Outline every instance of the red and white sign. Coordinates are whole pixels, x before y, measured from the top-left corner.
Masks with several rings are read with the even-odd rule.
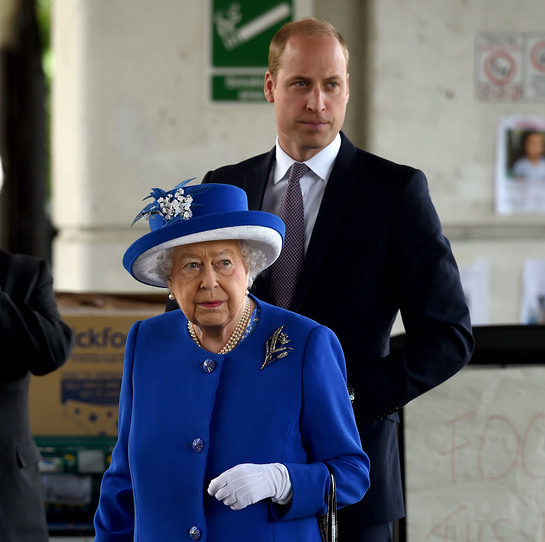
[[[475,84],[477,97],[484,101],[506,101],[511,102],[527,100],[538,101],[545,101],[545,35],[504,33],[497,34],[481,34],[477,36],[475,54],[476,73]]]
[[[529,36],[528,43],[529,58],[527,74],[525,85],[527,98],[534,100],[545,101],[545,35],[539,36]]]

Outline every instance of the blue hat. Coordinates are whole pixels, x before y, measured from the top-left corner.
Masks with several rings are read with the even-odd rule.
[[[249,211],[246,194],[241,188],[225,184],[201,184],[187,186],[189,180],[181,183],[168,192],[154,187],[148,198],[155,199],[137,215],[133,223],[142,218],[149,220],[151,231],[134,242],[127,250],[123,258],[123,266],[135,279],[149,285],[161,287],[168,287],[156,262],[156,256],[163,249],[200,242],[222,240],[243,240],[262,251],[265,257],[264,261],[259,263],[258,273],[270,265],[277,259],[282,248],[285,226],[282,220],[274,214],[258,211]]]

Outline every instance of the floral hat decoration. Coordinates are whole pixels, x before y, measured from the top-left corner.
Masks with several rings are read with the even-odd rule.
[[[178,246],[207,241],[228,240],[243,240],[261,250],[264,255],[264,260],[260,265],[259,272],[268,267],[276,260],[282,248],[285,230],[284,222],[275,215],[261,211],[249,211],[245,190],[226,184],[205,184],[187,185],[192,179],[188,179],[168,191],[155,187],[145,199],[152,198],[152,202],[145,206],[135,218],[133,224],[142,218],[149,221],[151,231],[134,242],[127,250],[123,258],[123,266],[136,280],[149,285],[166,288],[167,284],[156,262],[156,257],[161,250]]]

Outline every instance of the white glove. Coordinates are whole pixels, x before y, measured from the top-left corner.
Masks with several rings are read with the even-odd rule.
[[[288,471],[285,465],[279,463],[263,464],[246,464],[240,464],[227,470],[209,483],[208,493],[234,510],[240,510],[249,505],[270,497],[274,502],[284,505],[291,501],[292,493],[291,482]]]

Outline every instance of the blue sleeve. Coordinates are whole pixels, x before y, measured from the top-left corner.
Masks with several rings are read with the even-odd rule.
[[[118,439],[112,454],[111,464],[105,473],[102,482],[99,503],[94,522],[96,534],[95,542],[132,542],[134,527],[134,506],[132,482],[128,458],[128,440],[131,422],[132,404],[132,380],[133,358],[136,336],[140,322],[136,322],[130,330],[126,341],[122,383],[119,404]]]
[[[286,508],[276,507],[272,510],[277,519],[284,520],[325,513],[325,497],[329,489],[329,468],[335,476],[337,488],[337,503],[339,508],[360,501],[369,487],[369,459],[362,449],[346,384],[346,372],[344,356],[339,341],[332,331],[322,326],[317,326],[310,334],[306,346],[303,369],[303,403],[301,417],[301,430],[308,456],[308,464],[286,463],[292,483],[292,503]]]

